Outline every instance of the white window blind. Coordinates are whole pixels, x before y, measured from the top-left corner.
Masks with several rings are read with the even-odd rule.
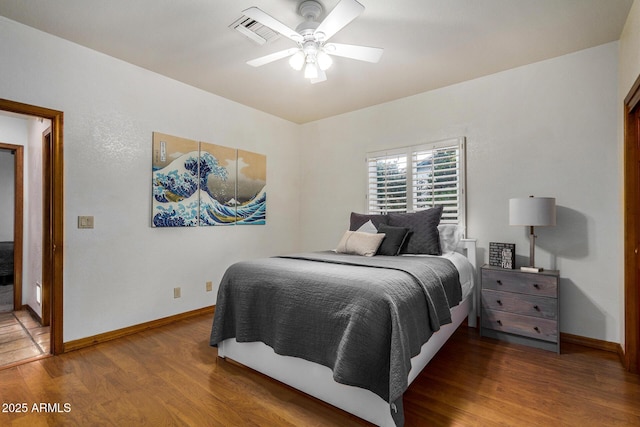
[[[464,137],[439,142],[382,152],[369,153],[367,157],[368,173],[368,213],[411,212],[427,209],[439,205],[443,206],[442,223],[465,225],[464,194],[465,174]]]
[[[407,212],[407,158],[406,153],[392,154],[383,153],[368,158],[368,181],[369,185],[368,196],[368,209],[369,213],[375,213],[379,214],[391,212]]]

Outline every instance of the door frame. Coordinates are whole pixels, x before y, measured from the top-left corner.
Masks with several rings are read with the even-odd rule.
[[[624,365],[627,370],[636,373],[640,372],[640,278],[638,272],[640,267],[639,263],[640,221],[640,135],[639,130],[640,120],[636,116],[640,111],[640,77],[639,75],[624,101],[624,242],[624,283],[625,337]]]
[[[51,285],[49,306],[50,310],[51,354],[59,354],[64,352],[63,329],[63,255],[64,231],[63,165],[63,112],[47,108],[21,103],[0,98],[0,110],[48,119],[51,121],[51,172],[50,195],[51,199],[50,230],[43,230],[43,233],[49,233],[50,239],[50,245],[42,248],[44,260],[46,254],[51,263],[49,271]]]

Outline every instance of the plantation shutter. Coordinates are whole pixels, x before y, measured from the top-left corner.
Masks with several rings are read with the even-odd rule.
[[[368,209],[369,213],[381,214],[391,212],[407,212],[407,154],[403,152],[396,154],[378,154],[368,158]]]
[[[412,152],[412,181],[413,211],[419,211],[440,205],[444,206],[441,223],[459,223],[459,202],[461,195],[461,176],[460,147],[456,140],[454,145],[422,147]]]

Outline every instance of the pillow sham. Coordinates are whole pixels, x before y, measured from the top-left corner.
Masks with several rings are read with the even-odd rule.
[[[378,233],[383,233],[385,237],[377,251],[376,255],[382,255],[395,256],[399,254],[402,247],[409,232],[408,227],[397,227],[381,224],[378,230]]]
[[[378,230],[371,220],[369,220],[361,226],[356,230],[354,230],[360,232],[373,233],[378,233]]]
[[[406,227],[410,229],[410,233],[407,238],[404,246],[401,249],[399,253],[437,255],[441,255],[442,251],[440,245],[439,233],[437,228],[441,218],[443,206],[441,205],[433,208],[413,213],[388,213],[389,220],[388,225],[400,227]]]
[[[455,224],[439,224],[438,227],[440,243],[442,253],[447,253],[454,252],[458,245],[462,235],[460,227]]]
[[[388,215],[374,214],[369,215],[352,212],[350,218],[350,224],[349,231],[355,231],[368,221],[372,221],[373,225],[377,228],[382,224],[388,224]]]
[[[354,231],[346,231],[339,243],[336,249],[336,253],[352,254],[366,256],[371,256],[375,255],[385,236],[384,234],[377,234]]]

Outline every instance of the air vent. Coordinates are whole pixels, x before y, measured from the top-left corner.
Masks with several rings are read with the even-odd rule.
[[[257,44],[262,45],[266,43],[271,42],[279,37],[279,34],[271,29],[250,18],[243,15],[228,27],[236,30]]]

